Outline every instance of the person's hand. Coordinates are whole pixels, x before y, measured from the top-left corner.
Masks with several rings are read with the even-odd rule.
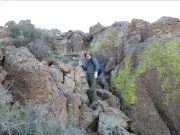
[[[80,62],[79,60],[79,66],[82,66],[83,65],[81,60]]]
[[[98,76],[98,72],[95,72],[94,74],[94,78],[97,78]]]

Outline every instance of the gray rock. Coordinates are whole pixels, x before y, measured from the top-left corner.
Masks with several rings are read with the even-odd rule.
[[[106,113],[101,113],[99,117],[98,129],[98,133],[102,135],[130,135],[125,128],[127,127],[127,122],[125,121],[124,120],[120,115],[115,114],[111,112],[104,112]]]

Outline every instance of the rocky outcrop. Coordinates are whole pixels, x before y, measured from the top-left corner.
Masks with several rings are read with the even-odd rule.
[[[104,30],[104,27],[99,23],[98,23],[95,25],[90,27],[89,31],[90,35],[94,36]]]
[[[25,106],[32,108],[36,114],[36,118],[40,118],[46,121],[52,120],[55,124],[64,129],[68,128],[67,134],[71,134],[72,131],[75,132],[74,128],[79,129],[86,129],[82,134],[121,135],[130,135],[134,133],[142,135],[180,135],[179,126],[180,115],[179,103],[180,105],[179,82],[179,46],[180,48],[179,18],[163,17],[154,23],[150,23],[140,19],[134,19],[130,22],[117,22],[108,27],[104,27],[99,23],[90,28],[90,33],[86,34],[80,31],[70,31],[66,33],[62,33],[57,30],[51,31],[52,37],[48,36],[44,36],[35,40],[24,47],[17,48],[12,46],[8,46],[10,42],[6,42],[5,38],[9,38],[9,30],[17,25],[23,27],[25,26],[34,30],[34,25],[28,20],[21,21],[17,24],[14,22],[8,22],[6,28],[0,28],[0,43],[2,50],[0,48],[0,106],[16,100]],[[104,72],[98,78],[101,88],[97,88],[98,105],[95,110],[87,105],[89,102],[87,94],[89,87],[86,79],[86,75],[82,68],[78,65],[78,61],[81,57],[78,53],[85,49],[92,51],[100,62],[104,63]],[[20,39],[24,42],[25,36],[23,31],[22,35],[10,35],[15,38]],[[126,115],[120,110],[122,108]],[[58,39],[53,37],[58,35]],[[39,52],[42,52],[41,57]]]
[[[127,54],[132,53],[138,48],[139,44],[143,42],[147,39],[153,36],[152,31],[152,29],[150,27],[150,23],[140,19],[133,19],[129,25],[128,26],[123,38],[124,38],[124,54],[127,55]]]
[[[87,95],[87,91],[89,88],[86,78],[86,74],[80,66],[76,65],[72,65],[71,60],[67,63],[57,59],[56,59],[49,64],[45,61],[39,62],[33,55],[26,47],[22,47],[18,48],[12,46],[8,46],[3,48],[3,55],[4,59],[0,74],[1,82],[4,84],[1,87],[0,92],[5,92],[4,95],[0,94],[1,99],[0,104],[5,104],[10,101],[10,97],[7,93],[7,90],[12,93],[13,98],[29,108],[29,112],[33,112],[33,119],[37,119],[41,120],[52,121],[58,126],[63,129],[80,128],[85,128],[90,134],[94,132],[105,135],[107,133],[102,133],[103,127],[102,122],[104,118],[103,116],[107,114],[112,115],[112,117],[118,120],[121,120],[121,123],[125,124],[126,126],[119,125],[119,123],[113,125],[117,126],[123,130],[123,132],[128,134],[128,131],[126,130],[129,119],[119,110],[120,106],[120,102],[118,98],[110,92],[106,90],[98,89],[98,99],[99,104],[98,108],[94,110],[88,107],[89,101]],[[118,135],[119,131],[115,132],[113,127],[107,131],[117,135]],[[108,120],[106,125],[109,125]]]
[[[179,33],[180,31],[180,20],[178,18],[168,17],[165,16],[161,18],[155,22],[151,24],[151,28],[154,33],[157,34],[166,34],[175,33]]]
[[[66,126],[66,99],[61,91],[59,91],[53,79],[50,74],[49,69],[49,68],[46,62],[40,62],[29,52],[27,48],[23,47],[18,49],[14,47],[10,46],[8,47],[3,49],[4,57],[5,57],[4,66],[5,69],[8,73],[8,77],[6,81],[13,81],[13,84],[11,88],[12,93],[15,99],[19,101],[23,104],[28,104],[30,103],[35,105],[33,106],[37,106],[38,110],[44,110],[37,114],[48,117],[48,115],[52,115],[53,116],[59,121],[61,126],[64,127]]]

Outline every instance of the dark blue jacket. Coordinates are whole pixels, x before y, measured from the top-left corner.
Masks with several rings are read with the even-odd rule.
[[[85,71],[86,71],[87,75],[94,75],[94,72],[98,72],[98,62],[96,58],[92,58],[90,59],[85,61],[85,62],[82,66]]]

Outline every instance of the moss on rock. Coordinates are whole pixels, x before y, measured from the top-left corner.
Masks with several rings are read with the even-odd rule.
[[[113,76],[111,80],[112,84],[112,86],[116,89],[114,89],[117,94],[121,95],[122,99],[123,99],[124,103],[130,104],[134,104],[136,100],[135,91],[134,75],[131,75],[131,55],[129,55],[129,56],[125,58],[125,63],[123,69],[120,70],[116,76]]]
[[[180,95],[180,44],[180,40],[163,41],[159,40],[154,40],[154,41],[147,45],[145,47],[142,52],[138,55],[139,63],[137,67],[135,72],[131,72],[133,67],[131,65],[131,56],[126,56],[125,61],[124,68],[119,71],[117,75],[112,77],[111,81],[112,83],[113,88],[114,86],[116,92],[120,94],[124,102],[128,104],[134,104],[136,100],[135,91],[136,84],[135,83],[135,79],[141,75],[143,73],[144,73],[149,70],[157,70],[159,73],[162,81],[161,82],[161,87],[163,91],[165,91],[166,95],[165,99],[167,99],[163,102],[167,103],[171,101],[177,97],[177,95]]]

